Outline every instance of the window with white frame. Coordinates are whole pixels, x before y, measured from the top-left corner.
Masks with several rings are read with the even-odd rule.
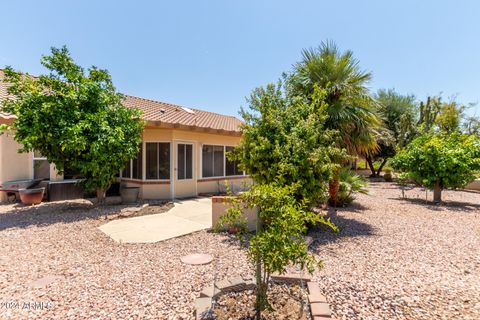
[[[34,151],[33,158],[33,167],[34,179],[38,179],[49,180],[50,178],[50,165],[47,159],[47,158],[42,155],[37,151]]]
[[[122,178],[136,179],[141,180],[142,178],[142,161],[143,149],[141,144],[139,150],[139,151],[135,159],[126,162],[125,167],[125,168],[122,172]]]
[[[153,180],[170,179],[170,143],[160,143],[146,142],[146,179]]]
[[[239,169],[239,165],[237,160],[232,160],[228,159],[229,154],[233,154],[235,152],[235,148],[231,146],[226,146],[225,148],[226,152],[225,169],[225,175],[228,176],[232,176],[243,175],[244,173],[243,171]]]
[[[202,145],[202,177],[208,178],[209,177],[220,177],[224,176],[224,146],[210,145]]]
[[[234,147],[230,146],[206,145],[202,145],[202,177],[206,178],[213,177],[234,176],[239,175],[243,175],[242,171],[238,169],[238,162],[229,160],[226,153],[234,152]]]

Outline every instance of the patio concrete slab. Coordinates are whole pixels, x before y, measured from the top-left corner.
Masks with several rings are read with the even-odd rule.
[[[173,208],[164,213],[129,218],[111,221],[99,227],[100,230],[109,236],[115,241],[125,243],[153,243],[184,235],[206,229],[211,228],[211,198],[196,198],[186,200],[176,201]]]

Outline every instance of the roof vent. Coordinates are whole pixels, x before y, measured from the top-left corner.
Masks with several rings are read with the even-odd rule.
[[[180,107],[185,111],[189,113],[194,114],[196,113],[191,109],[186,107]]]

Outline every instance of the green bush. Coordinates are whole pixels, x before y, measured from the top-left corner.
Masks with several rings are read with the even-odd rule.
[[[414,180],[418,183],[426,187],[434,190],[434,202],[441,202],[441,191],[445,188],[460,188],[474,180],[476,171],[480,169],[480,139],[474,135],[468,135],[457,133],[450,134],[444,133],[428,133],[418,137],[413,141],[393,159],[392,164],[395,169],[403,171],[405,176]]]
[[[362,193],[367,194],[368,192],[367,188],[368,183],[366,179],[348,169],[343,169],[340,173],[340,180],[339,191],[337,195],[337,206],[343,207],[348,205],[352,203],[355,198],[355,193]]]

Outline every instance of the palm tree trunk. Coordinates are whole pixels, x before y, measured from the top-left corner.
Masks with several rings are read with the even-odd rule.
[[[337,200],[337,196],[340,182],[338,176],[336,176],[330,181],[329,182],[329,201],[336,209]]]

